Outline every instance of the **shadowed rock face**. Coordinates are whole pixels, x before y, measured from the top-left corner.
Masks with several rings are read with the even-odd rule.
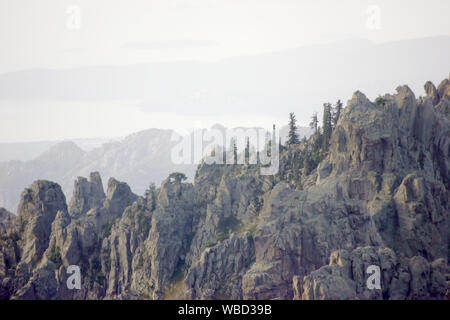
[[[22,257],[21,262],[25,263],[29,263],[33,266],[37,264],[42,256],[43,252],[47,249],[51,232],[51,227],[52,223],[55,218],[58,211],[67,211],[66,199],[59,185],[48,181],[37,181],[22,193],[21,200],[18,210],[18,217],[19,231],[21,232],[24,245],[22,248]]]
[[[447,260],[443,259],[438,259],[431,263],[421,256],[415,256],[411,258],[399,257],[389,248],[361,247],[350,252],[343,250],[332,252],[329,265],[323,267],[310,273],[303,280],[298,277],[294,277],[295,299],[325,299],[329,300],[346,299],[395,299],[393,300],[430,298],[438,299],[445,296],[446,290],[445,277]],[[381,290],[371,290],[367,288],[367,268],[373,265],[380,266],[382,273]]]
[[[297,166],[305,146],[301,144],[283,150],[280,157],[280,175],[261,177],[258,165],[200,165],[193,184],[168,177],[159,188],[149,188],[143,197],[133,194],[127,184],[110,178],[105,196],[99,174],[91,174],[90,179],[78,178],[68,210],[59,185],[39,180],[23,192],[17,219],[1,211],[0,232],[0,297],[4,299],[159,299],[168,298],[215,299],[443,299],[448,292],[449,268],[450,156],[449,81],[445,80],[436,88],[431,82],[425,85],[427,97],[416,98],[407,86],[398,87],[396,94],[384,96],[375,104],[358,91],[344,109],[331,137],[330,149],[316,168],[299,170]],[[68,290],[66,268],[74,264],[81,267],[82,290]],[[371,265],[380,266],[381,290],[367,289],[367,269]],[[300,178],[293,188],[291,177],[296,169]]]

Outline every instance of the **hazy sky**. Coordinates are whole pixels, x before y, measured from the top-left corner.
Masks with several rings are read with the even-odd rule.
[[[290,48],[326,43],[352,38],[362,38],[377,43],[450,34],[450,0],[388,0],[384,1],[346,0],[317,0],[311,1],[289,0],[73,0],[0,0],[0,75],[15,71],[42,68],[55,69],[107,65],[126,65],[159,61],[196,60],[213,62],[226,57],[284,50]],[[125,135],[149,127],[188,127],[195,123],[206,125],[216,122],[248,126],[267,125],[276,120],[267,114],[257,117],[247,113],[237,117],[230,115],[216,119],[212,116],[186,118],[175,113],[152,113],[139,108],[139,100],[90,101],[5,99],[0,101],[0,141],[19,141]]]
[[[314,0],[310,1],[292,0],[72,0],[1,0],[0,5],[0,72],[41,67],[57,68],[104,64],[122,64],[171,59],[216,59],[226,56],[277,50],[355,37],[362,37],[376,42],[448,34],[450,30],[450,0],[388,0],[384,1],[346,0]],[[380,28],[368,28],[367,22],[371,6],[378,6],[380,10]],[[78,13],[72,7],[79,8],[80,29],[70,28],[71,18]]]

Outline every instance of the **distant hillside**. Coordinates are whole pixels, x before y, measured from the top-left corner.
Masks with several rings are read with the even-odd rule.
[[[53,145],[38,157],[29,161],[16,161],[0,162],[0,207],[4,207],[11,211],[16,212],[21,192],[36,179],[45,179],[54,181],[60,184],[67,198],[71,198],[74,180],[79,176],[88,176],[90,172],[97,171],[104,177],[113,177],[128,182],[133,191],[142,195],[151,182],[158,184],[171,173],[177,171],[184,172],[192,182],[197,164],[177,165],[171,161],[171,149],[177,143],[170,140],[175,131],[171,130],[150,129],[132,134],[120,141],[106,143],[87,152],[81,149],[77,143],[69,141],[61,142]],[[310,128],[298,128],[301,137],[310,135]],[[280,133],[284,142],[287,134],[287,127],[282,127]],[[33,150],[37,148],[32,144],[24,144],[31,146]],[[45,143],[36,147],[41,148]]]
[[[0,143],[0,162],[4,162],[12,160],[27,161],[32,160],[36,158],[45,152],[51,147],[63,141],[37,141],[35,142],[26,142],[4,143]],[[95,148],[100,146],[105,143],[111,141],[118,139],[114,139],[99,138],[95,139],[75,139],[71,141],[75,142],[83,151],[90,151]]]

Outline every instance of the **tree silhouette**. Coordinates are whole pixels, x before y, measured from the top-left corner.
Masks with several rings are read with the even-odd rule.
[[[314,130],[314,134],[317,134],[318,132],[318,117],[316,111],[312,116],[310,124],[309,123],[310,128]]]
[[[323,122],[322,127],[323,129],[322,146],[323,151],[327,151],[329,146],[329,142],[331,137],[332,129],[332,116],[331,111],[332,107],[330,103],[324,103],[323,108],[324,106],[323,113]]]
[[[341,101],[339,99],[336,103],[333,114],[333,127],[336,127],[338,120],[339,120],[343,105]]]
[[[237,164],[238,160],[237,143],[236,139],[233,138],[232,145],[233,143],[233,150],[234,164]]]
[[[289,129],[287,145],[290,145],[288,146],[299,144],[300,141],[299,140],[297,133],[296,119],[294,114],[292,111],[289,115]]]

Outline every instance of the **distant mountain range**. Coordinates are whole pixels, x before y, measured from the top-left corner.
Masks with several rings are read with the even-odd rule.
[[[423,78],[438,81],[448,76],[450,49],[450,36],[428,37],[375,44],[365,39],[353,39],[326,44],[295,48],[277,52],[227,58],[216,62],[185,61],[158,62],[145,64],[97,66],[55,70],[49,69],[31,69],[0,75],[0,99],[68,101],[141,101],[142,108],[154,113],[158,112],[199,116],[212,115],[218,119],[223,115],[267,115],[273,117],[283,117],[292,111],[297,111],[300,122],[305,124],[313,110],[320,111],[323,102],[335,102],[338,98],[349,97],[357,89],[374,98],[382,92],[390,92],[399,84],[407,84],[418,93],[423,90]]]
[[[63,141],[41,141],[27,142],[5,143],[0,143],[0,162],[3,162],[12,160],[27,161],[32,160],[39,156],[47,150]],[[71,140],[76,144],[83,150],[88,152],[95,148],[99,147],[103,144],[108,142],[117,141],[118,138],[111,139],[107,138],[95,138],[91,139],[77,139]]]
[[[90,172],[97,171],[105,178],[113,177],[122,181],[127,181],[134,192],[142,195],[152,182],[158,185],[171,173],[177,171],[185,173],[191,182],[198,164],[175,165],[171,159],[171,150],[177,142],[171,139],[176,132],[172,130],[148,129],[130,135],[120,140],[108,139],[102,141],[112,141],[101,144],[102,140],[95,139],[55,142],[38,142],[34,143],[2,144],[7,146],[6,150],[20,150],[23,155],[34,156],[32,160],[20,161],[10,157],[18,154],[9,155],[3,153],[2,158],[9,157],[9,161],[0,162],[0,206],[15,213],[22,191],[36,179],[45,179],[54,181],[60,184],[69,201],[72,195],[74,180],[79,176],[88,176]],[[310,128],[298,127],[298,136],[309,136],[311,132]],[[286,125],[279,130],[283,143],[286,139],[288,129]],[[48,145],[48,149],[41,153],[36,153]],[[89,151],[83,150],[82,146]],[[218,126],[223,130],[226,128]]]

